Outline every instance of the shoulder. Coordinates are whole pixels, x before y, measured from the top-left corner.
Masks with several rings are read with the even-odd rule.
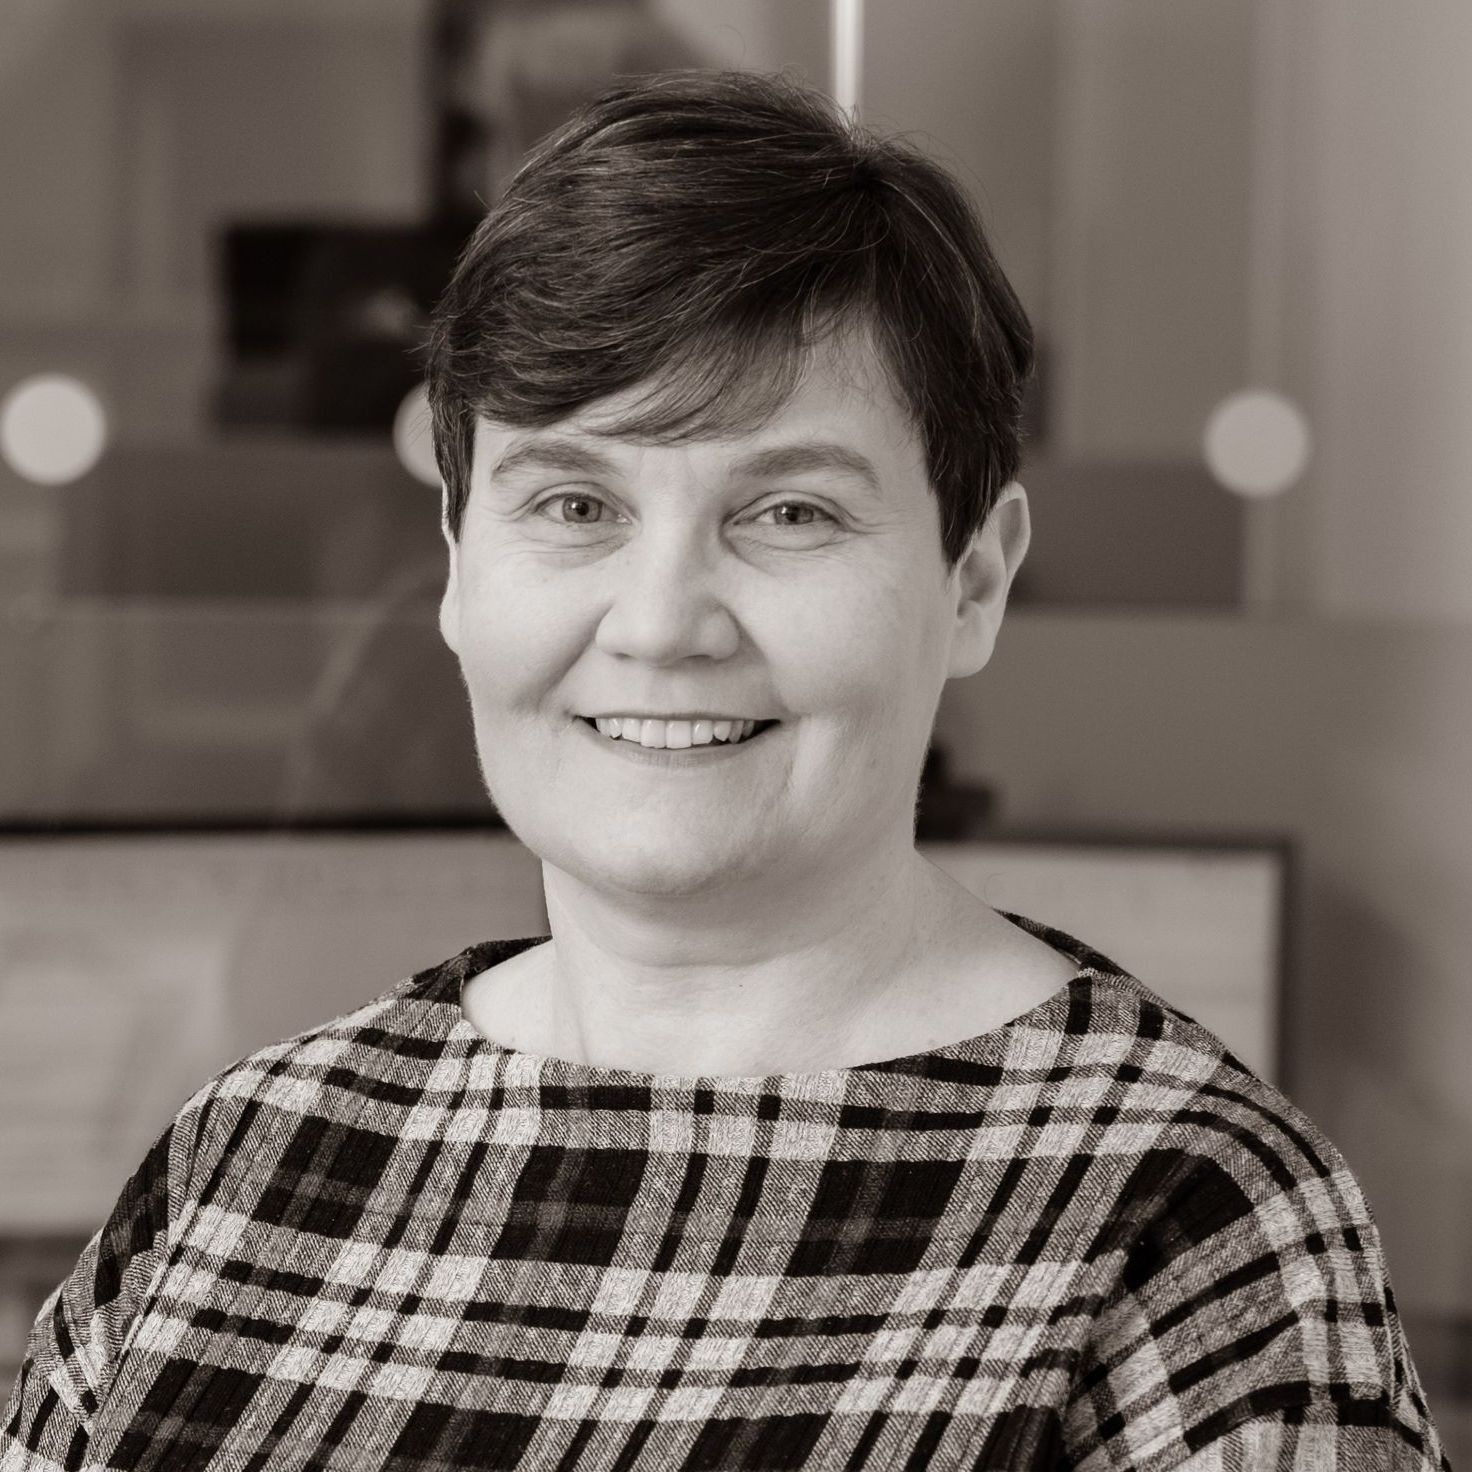
[[[1129,1167],[1121,1199],[1120,1238],[1158,1218],[1171,1220],[1201,1237],[1257,1211],[1261,1229],[1271,1234],[1287,1230],[1289,1214],[1301,1225],[1305,1242],[1314,1246],[1313,1225],[1347,1229],[1353,1246],[1358,1228],[1374,1229],[1371,1214],[1359,1184],[1340,1150],[1312,1118],[1278,1087],[1263,1078],[1233,1052],[1221,1038],[1134,977],[1108,962],[1078,977],[1068,992],[1067,1015],[1057,1021],[1065,1040],[1071,1035],[1070,1074],[1108,1092],[1106,1147],[1113,1142]]]
[[[1219,1036],[1107,957],[1062,932],[1037,927],[1050,942],[1075,958],[1081,969],[1069,989],[1033,1019],[1049,1046],[1029,1049],[1055,1082],[1048,1104],[1071,1106],[1069,1117],[1088,1120],[1088,1156],[1108,1166],[1110,1206],[1088,1251],[1091,1259],[1108,1254],[1119,1263],[1117,1294],[1168,1319],[1188,1303],[1213,1303],[1230,1314],[1261,1318],[1275,1304],[1286,1322],[1312,1305],[1332,1315],[1338,1302],[1374,1318],[1389,1297],[1388,1275],[1370,1204],[1340,1149],[1302,1108],[1238,1057]]]
[[[275,1168],[303,1134],[335,1128],[352,1132],[359,1145],[402,1128],[407,1113],[444,1080],[446,1066],[461,1072],[470,1049],[460,1022],[459,994],[465,978],[481,968],[500,943],[482,942],[402,980],[359,1007],[244,1055],[213,1076],[182,1108],[174,1126],[189,1122],[188,1196],[211,1193],[210,1181],[234,1165],[251,1172]]]
[[[1132,977],[1104,979],[1092,992],[1092,1004],[1102,1015],[1095,1034],[1110,1039],[1122,1100],[1142,1118],[1159,1126],[1142,1153],[1142,1176],[1175,1176],[1190,1172],[1203,1179],[1227,1177],[1247,1200],[1256,1202],[1276,1194],[1327,1189],[1337,1190],[1347,1216],[1362,1220],[1366,1214],[1359,1188],[1342,1153],[1320,1127],[1289,1096],[1246,1064],[1216,1034]]]
[[[1070,990],[1069,1027],[1075,1032],[1073,1076],[1102,1093],[1095,1155],[1113,1157],[1113,1193],[1083,1256],[1113,1264],[1091,1328],[1080,1383],[1093,1392],[1074,1406],[1069,1430],[1075,1444],[1108,1466],[1160,1469],[1182,1465],[1190,1452],[1288,1424],[1340,1451],[1340,1438],[1358,1436],[1379,1455],[1418,1446],[1434,1466],[1436,1436],[1400,1321],[1379,1232],[1366,1195],[1340,1150],[1298,1105],[1236,1057],[1221,1039],[1138,981],[1116,970],[1081,976]],[[1155,1400],[1170,1411],[1151,1426],[1097,1418],[1101,1397],[1115,1405]]]
[[[1350,1292],[1355,1276],[1383,1282],[1383,1264],[1370,1207],[1345,1158],[1317,1124],[1287,1094],[1252,1070],[1220,1037],[1105,955],[1059,929],[1002,912],[1075,962],[1078,972],[1067,988],[1021,1019],[1008,1032],[1007,1076],[1033,1086],[1032,1106],[1057,1129],[1053,1142],[1076,1149],[1075,1170],[1086,1171],[1110,1200],[1087,1255],[1121,1260],[1121,1291],[1212,1292],[1215,1278],[1251,1260],[1267,1272],[1271,1252],[1280,1278]]]
[[[1098,1464],[1159,1472],[1187,1464],[1209,1468],[1285,1464],[1301,1455],[1318,1465],[1435,1467],[1440,1457],[1438,1438],[1399,1315],[1386,1256],[1369,1201],[1342,1153],[1315,1123],[1279,1090],[1225,1057],[1189,1084],[1172,1074],[1183,1051],[1211,1061],[1210,1045],[1190,1028],[1169,1023],[1163,1033],[1165,1071],[1152,1083],[1148,1069],[1133,1087],[1146,1134],[1090,1250],[1111,1261],[1110,1283],[1091,1325],[1080,1382],[1097,1393],[1073,1408],[1071,1435],[1087,1455],[1105,1454]],[[1097,1405],[1158,1402],[1164,1413],[1151,1425],[1097,1418]]]
[[[1159,1127],[1132,1132],[1134,1145],[1223,1159],[1251,1158],[1280,1185],[1309,1176],[1321,1177],[1344,1165],[1325,1135],[1282,1091],[1255,1072],[1220,1037],[1113,960],[1072,935],[1038,921],[1003,910],[1006,918],[1071,961],[1077,970],[1070,985],[1020,1021],[1016,1046],[1033,1057],[1049,1052],[1055,1078],[1109,1085],[1113,1105],[1128,1109],[1135,1124]],[[1272,1136],[1273,1146],[1263,1149],[1263,1129]]]

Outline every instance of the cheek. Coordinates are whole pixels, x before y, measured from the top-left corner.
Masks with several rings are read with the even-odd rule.
[[[841,662],[866,704],[878,704],[889,709],[905,704],[907,690],[922,678],[932,634],[925,615],[911,591],[877,583],[861,603],[849,607],[841,618],[833,618],[828,638],[836,662]]]
[[[556,618],[554,608],[513,584],[486,577],[463,592],[460,613],[460,663],[472,695],[477,701],[512,706],[528,701],[565,667],[570,634],[566,618]]]
[[[908,592],[900,591],[875,600],[853,633],[863,647],[863,662],[854,695],[863,704],[859,729],[862,740],[875,750],[875,761],[883,767],[908,766],[917,747],[923,746],[933,725],[943,679],[938,670],[940,629],[934,611]]]

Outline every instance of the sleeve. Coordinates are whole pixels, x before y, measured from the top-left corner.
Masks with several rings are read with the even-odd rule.
[[[1124,1256],[1120,1282],[1100,1310],[1080,1364],[1064,1419],[1070,1467],[1095,1472],[1127,1468],[1134,1472],[1240,1472],[1246,1468],[1298,1472],[1450,1472],[1399,1318],[1377,1229],[1355,1178],[1336,1155],[1296,1180],[1280,1158],[1258,1142],[1235,1159],[1173,1151],[1150,1152],[1135,1175],[1153,1177],[1139,1196],[1154,1203],[1147,1213],[1124,1212],[1111,1231]]]
[[[189,1179],[197,1130],[208,1094],[201,1090],[161,1134],[124,1187],[108,1218],[86,1247],[73,1270],[42,1305],[29,1336],[26,1353],[0,1424],[0,1472],[59,1472],[84,1466],[94,1415],[105,1396],[141,1310],[168,1253],[171,1220],[184,1194],[182,1184]]]

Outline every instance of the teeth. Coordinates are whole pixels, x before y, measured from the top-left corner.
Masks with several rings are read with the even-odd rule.
[[[735,743],[750,737],[756,724],[755,720],[734,721],[686,720],[682,721],[640,720],[633,718],[600,718],[595,721],[596,728],[603,734],[614,739],[628,740],[652,749],[682,749],[687,747],[712,744],[717,741]]]

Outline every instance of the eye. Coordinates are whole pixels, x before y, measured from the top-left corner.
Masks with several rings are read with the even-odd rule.
[[[599,498],[590,494],[581,492],[561,492],[543,499],[532,508],[536,514],[543,514],[543,508],[556,504],[566,505],[570,503],[576,506],[593,507],[605,507],[606,503]],[[583,519],[581,515],[576,515],[570,520],[563,520],[559,517],[551,517],[557,524],[571,526],[600,524],[594,519]]]
[[[535,514],[546,515],[545,508],[555,505],[607,509],[607,504],[598,497],[588,493],[563,491],[545,498],[534,505],[532,509]],[[789,499],[769,505],[754,515],[758,517],[777,511],[810,512],[832,524],[838,519],[816,504],[802,500]],[[584,510],[567,519],[557,516],[549,517],[557,524],[567,526],[589,526],[601,524],[601,519],[592,517]],[[776,525],[797,529],[807,528],[818,524],[816,520],[791,520],[781,519]]]
[[[809,511],[831,522],[836,522],[837,518],[815,504],[800,500],[788,499],[765,507],[756,515],[761,516],[773,511],[790,510]],[[800,521],[780,520],[777,525],[800,528],[816,525],[815,521]]]

